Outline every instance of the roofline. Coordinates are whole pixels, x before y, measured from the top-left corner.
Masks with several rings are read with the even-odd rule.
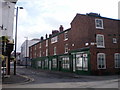
[[[50,39],[63,33],[72,29],[70,28],[67,29],[61,32],[57,33],[50,37],[40,41],[30,46],[31,47],[38,44],[39,43],[40,43],[46,40]]]
[[[99,16],[90,15],[77,13],[77,15],[89,16],[93,17],[97,17],[107,19],[120,21],[120,19],[115,19],[107,17]]]

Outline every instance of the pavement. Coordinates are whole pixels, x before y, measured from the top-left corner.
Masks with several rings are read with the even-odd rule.
[[[97,76],[83,75],[78,75],[74,73],[65,72],[53,71],[46,70],[34,69],[30,67],[27,69],[30,69],[38,73],[39,72],[43,72],[47,73],[47,75],[51,74],[56,75],[60,77],[64,77],[77,78],[89,78],[95,80],[93,79],[100,80],[106,79],[106,80],[111,78],[112,77],[112,80],[114,78],[114,80],[117,80],[119,76],[117,78],[115,74],[115,77],[112,76],[111,75],[109,76]],[[2,79],[2,83],[5,84],[21,84],[28,83],[34,81],[34,79],[24,75],[21,75],[17,73],[16,75],[12,74],[8,77],[4,77],[6,78]]]
[[[29,82],[29,81],[32,79],[28,77],[23,75],[17,74],[16,75],[12,74],[10,76],[6,76],[3,78],[2,79],[2,84],[20,84],[21,82],[21,84]]]

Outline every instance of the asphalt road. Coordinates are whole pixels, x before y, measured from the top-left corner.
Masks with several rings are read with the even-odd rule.
[[[76,77],[72,77],[72,75],[67,74],[55,73],[45,72],[42,70],[38,70],[30,68],[27,68],[19,66],[18,68],[17,66],[17,73],[22,74],[20,75],[24,75],[32,79],[33,80],[26,83],[18,84],[5,84],[4,83],[3,88],[118,88],[120,83],[118,82],[120,81],[118,77],[119,77],[118,75],[106,76],[86,76],[80,75]]]

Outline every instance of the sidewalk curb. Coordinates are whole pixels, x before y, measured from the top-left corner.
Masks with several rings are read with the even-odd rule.
[[[2,82],[2,85],[18,85],[19,84],[20,85],[29,83],[34,81],[34,79],[27,76],[23,75],[17,73],[17,75],[22,76],[20,77],[27,78],[22,82],[15,83],[11,83],[3,84]]]
[[[25,81],[20,83],[15,83],[18,84],[26,84],[34,81],[34,78],[31,78],[25,75],[22,75],[17,73],[17,75],[21,76],[22,77],[26,78],[26,80]]]

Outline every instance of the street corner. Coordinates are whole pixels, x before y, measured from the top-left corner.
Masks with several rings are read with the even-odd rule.
[[[24,75],[17,74],[15,75],[10,75],[10,77],[6,77],[2,79],[2,83],[3,85],[6,84],[22,84],[29,83],[33,81],[34,81],[34,79]]]

